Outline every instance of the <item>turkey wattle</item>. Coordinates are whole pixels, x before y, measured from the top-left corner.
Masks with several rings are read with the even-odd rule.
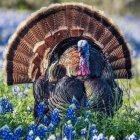
[[[75,3],[76,4],[57,4],[50,7],[45,7],[35,13],[20,26],[9,42],[5,55],[4,69],[6,77],[6,83],[9,85],[27,83],[33,83],[35,102],[35,109],[37,104],[43,101],[46,105],[45,113],[49,115],[55,107],[61,111],[66,103],[70,103],[74,95],[81,107],[88,101],[93,109],[104,113],[111,116],[122,104],[122,91],[119,86],[115,81],[115,79],[129,79],[132,77],[131,68],[131,60],[130,53],[128,46],[119,30],[105,17],[98,11],[88,6]],[[36,110],[35,112],[35,118],[37,118]]]

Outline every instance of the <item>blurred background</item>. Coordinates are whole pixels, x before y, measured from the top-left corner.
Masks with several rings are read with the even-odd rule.
[[[124,35],[127,41],[130,45],[132,49],[133,58],[135,59],[137,70],[139,73],[140,69],[140,62],[139,58],[140,52],[140,0],[74,0],[74,2],[80,2],[88,4],[104,12],[105,16],[106,16],[112,19],[115,25],[116,24],[120,28]],[[47,6],[53,3],[72,2],[71,0],[0,0],[0,67],[2,67],[3,58],[3,54],[5,47],[7,44],[9,38],[15,31],[18,25],[23,21],[30,16],[30,14],[44,6]]]

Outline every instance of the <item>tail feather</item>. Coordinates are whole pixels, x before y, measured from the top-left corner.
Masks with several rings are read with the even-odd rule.
[[[5,57],[5,61],[11,61],[14,66],[14,62],[20,63],[29,69],[27,73],[27,69],[24,74],[28,77],[27,79],[33,78],[37,78],[39,73],[40,75],[44,74],[44,68],[43,70],[42,65],[45,61],[46,65],[45,70],[53,62],[51,58],[55,53],[62,55],[61,53],[66,51],[69,47],[65,46],[66,40],[70,40],[69,42],[70,44],[73,38],[80,39],[86,39],[96,45],[96,49],[101,50],[101,53],[108,54],[108,58],[111,65],[113,69],[118,71],[124,69],[126,74],[119,74],[119,72],[116,72],[116,78],[129,78],[124,75],[131,75],[131,64],[125,68],[126,62],[131,63],[130,52],[122,34],[118,29],[113,23],[98,11],[88,6],[82,4],[74,3],[69,4],[59,4],[48,7],[43,8],[35,13],[28,19],[19,27],[9,43],[6,53]],[[13,77],[16,71],[9,69],[8,63],[6,63],[5,68],[7,74],[7,76]],[[35,72],[31,77],[30,69],[33,62],[37,67],[33,68]],[[14,80],[13,84],[20,83],[21,79],[16,79],[16,83]],[[123,59],[123,63],[119,62],[119,60]],[[75,46],[77,42],[75,40],[75,44],[71,44]],[[40,57],[36,57],[36,53],[38,56]],[[35,73],[38,75],[34,75]],[[12,83],[11,81],[8,83]]]

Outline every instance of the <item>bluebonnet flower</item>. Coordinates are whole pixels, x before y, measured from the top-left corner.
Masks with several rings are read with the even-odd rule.
[[[2,114],[6,114],[6,113],[14,111],[13,110],[13,104],[10,102],[9,101],[7,98],[1,98],[0,100],[0,104],[1,112]]]
[[[73,125],[72,126],[71,121],[68,121],[68,122],[64,124],[64,131],[63,129],[64,133],[64,136],[69,140],[73,140],[75,135],[75,133]]]
[[[98,133],[97,129],[93,129],[95,130],[90,130],[90,137],[92,137],[96,135],[97,137]]]
[[[22,95],[22,98],[24,98],[28,97],[28,94],[24,92]]]
[[[8,125],[6,125],[1,128],[0,129],[0,138],[6,140],[6,139],[10,139],[11,135],[11,131]]]
[[[45,103],[44,102],[40,102],[37,106],[36,109],[38,119],[39,118],[40,118],[44,117],[45,107]]]
[[[60,119],[59,110],[56,108],[55,108],[52,113],[51,117],[51,121],[54,126],[57,126],[60,121]]]
[[[72,120],[74,123],[76,120],[76,108],[74,104],[72,104],[67,108],[66,113],[66,118]]]
[[[17,96],[19,96],[21,90],[19,86],[14,86],[12,89],[12,93]]]
[[[56,108],[55,108],[52,113],[51,117],[51,121],[54,126],[57,126],[60,121],[60,119],[59,110]]]
[[[70,104],[74,104],[77,110],[78,108],[79,110],[79,106],[80,107],[78,102],[76,98],[74,97],[76,96],[73,96],[72,103]]]
[[[26,90],[30,89],[30,85],[28,84],[24,84],[24,89]]]
[[[32,135],[27,135],[26,140],[34,140],[34,136]]]
[[[88,129],[85,128],[81,129],[81,135],[82,137],[86,137],[87,135],[87,130]]]
[[[54,133],[55,128],[54,127],[54,126],[51,122],[48,127],[48,132],[50,133]]]
[[[40,137],[40,139],[44,139],[46,135],[47,129],[48,131],[47,127],[42,124],[41,124],[37,127],[36,131],[36,135]]]
[[[31,130],[30,130],[26,138],[26,140],[34,140],[34,132]]]
[[[133,134],[129,136],[128,140],[139,140],[139,139],[136,133],[133,133]]]
[[[96,125],[94,124],[92,124],[89,130],[90,137],[92,137],[96,135],[97,137],[98,133],[98,130],[97,132]]]
[[[82,117],[81,116],[76,118],[78,119],[76,120],[78,124],[79,123],[82,121]]]
[[[91,115],[91,111],[89,110],[85,112],[85,117],[87,118]]]
[[[92,124],[90,128],[90,132],[91,131],[96,129],[96,125],[94,124]]]
[[[91,108],[91,102],[90,101],[86,101],[86,108],[89,109]]]
[[[87,117],[84,121],[86,126],[89,126],[90,122],[88,118]]]
[[[29,133],[30,131],[34,133],[35,135],[36,131],[36,126],[34,122],[32,122],[29,127],[28,129]]]
[[[19,138],[23,137],[24,133],[22,126],[21,125],[17,127],[14,131],[14,135]]]
[[[50,123],[50,119],[45,115],[42,120],[42,124],[47,125]]]

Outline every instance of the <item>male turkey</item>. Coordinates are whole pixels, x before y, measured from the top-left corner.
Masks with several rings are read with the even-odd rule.
[[[128,79],[132,77],[130,52],[128,46],[119,30],[105,17],[98,11],[90,7],[82,4],[72,3],[70,4],[57,4],[50,7],[45,7],[35,13],[21,25],[11,39],[6,50],[4,67],[6,75],[6,83],[9,85],[27,83],[33,83],[34,90],[35,106],[40,102],[44,101],[46,105],[46,109],[45,113],[49,116],[54,108],[58,108],[61,111],[66,103],[70,103],[74,95],[81,107],[86,105],[86,102],[90,103],[90,107],[97,111],[103,112],[105,114],[110,116],[122,105],[122,91],[114,79]],[[35,112],[35,118],[36,116],[36,110]]]

